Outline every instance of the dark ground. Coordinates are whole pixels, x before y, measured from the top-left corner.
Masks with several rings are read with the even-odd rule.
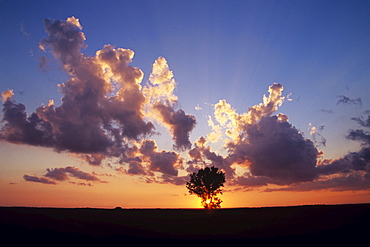
[[[88,208],[78,209],[44,208],[10,207],[0,207],[0,235],[3,242],[8,240],[12,243],[31,243],[39,245],[50,245],[66,243],[106,243],[110,242],[127,244],[131,241],[161,241],[181,243],[192,243],[204,241],[208,243],[214,242],[220,244],[246,240],[250,243],[290,243],[295,245],[313,243],[340,243],[344,241],[368,243],[370,231],[370,204],[358,204],[356,205],[327,205],[257,208],[221,209],[209,212],[197,209],[92,209]]]

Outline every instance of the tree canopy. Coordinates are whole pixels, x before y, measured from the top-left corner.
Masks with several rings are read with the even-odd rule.
[[[216,167],[212,166],[211,168],[207,167],[203,169],[201,169],[196,173],[190,174],[190,181],[185,184],[190,194],[194,194],[202,199],[202,206],[206,209],[212,209],[219,208],[222,201],[217,195],[222,193],[221,187],[223,187],[225,182],[225,173],[221,171]]]

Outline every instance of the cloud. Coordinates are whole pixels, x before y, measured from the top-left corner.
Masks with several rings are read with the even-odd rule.
[[[336,96],[339,98],[337,102],[337,106],[339,104],[351,104],[358,105],[362,106],[362,101],[361,97],[355,98],[357,99],[352,99],[346,96],[342,95],[341,95]]]
[[[64,21],[59,20],[53,21],[49,19],[45,19],[44,22],[45,29],[49,36],[48,38],[41,40],[39,47],[43,50],[46,50],[46,47],[50,47],[54,56],[58,59],[60,59],[65,66],[74,64],[74,63],[83,58],[81,52],[80,54],[80,49],[85,46],[85,38],[84,34],[80,31],[83,27],[79,24],[79,20],[74,17],[71,17]]]
[[[343,158],[335,160],[318,160],[324,154],[316,148],[314,144],[325,145],[325,138],[321,135],[324,125],[317,128],[311,124],[310,133],[314,141],[304,138],[303,134],[288,122],[288,116],[281,113],[273,115],[285,99],[282,95],[283,87],[275,82],[269,89],[270,96],[263,96],[263,103],[248,108],[247,112],[238,114],[234,108],[223,99],[213,106],[215,110],[214,117],[218,124],[209,117],[209,125],[213,128],[211,134],[227,136],[225,146],[227,150],[227,156],[218,155],[211,151],[205,138],[199,139],[195,146],[188,154],[191,159],[188,163],[190,170],[198,166],[214,165],[225,170],[229,169],[229,184],[249,188],[273,185],[281,186],[267,191],[278,190],[314,190],[323,189],[342,190],[346,189],[353,190],[368,188],[367,182],[370,157],[370,148],[364,148],[358,152],[349,153]],[[363,130],[352,130],[346,138],[360,141],[368,146],[370,133]],[[368,118],[352,118],[363,126],[368,126]],[[244,174],[234,172],[235,165],[244,168]],[[343,180],[343,186],[338,185]],[[352,187],[345,185],[352,183]]]
[[[25,175],[23,177],[26,181],[37,182],[47,184],[57,184],[55,181],[63,182],[69,180],[71,176],[77,179],[93,182],[107,183],[105,182],[107,181],[103,181],[98,178],[94,173],[92,174],[85,172],[84,172],[79,169],[75,167],[69,166],[66,167],[47,169],[47,173],[42,176],[44,177],[41,177]],[[69,183],[75,184],[78,185],[83,185],[92,186],[91,183],[80,182],[76,182],[70,181]]]
[[[81,23],[76,17],[69,17],[65,21],[45,19],[44,24],[47,37],[41,40],[39,47],[61,62],[63,70],[68,77],[67,81],[57,86],[62,95],[61,104],[57,107],[53,100],[39,107],[31,114],[26,114],[26,106],[15,101],[13,90],[9,89],[2,93],[3,113],[0,134],[0,139],[17,144],[25,144],[52,148],[59,152],[65,151],[73,153],[91,165],[98,166],[108,157],[120,167],[109,165],[114,170],[130,175],[143,176],[146,182],[168,183],[178,185],[184,184],[187,176],[179,176],[181,170],[192,172],[206,166],[214,166],[225,171],[228,181],[231,185],[251,188],[275,185],[266,191],[279,190],[358,189],[362,188],[367,189],[370,169],[370,132],[366,128],[370,127],[370,116],[351,118],[359,124],[360,128],[350,130],[347,135],[348,139],[361,142],[362,149],[334,160],[325,160],[320,158],[323,153],[316,148],[320,145],[325,145],[325,139],[321,133],[323,127],[310,126],[310,134],[313,141],[304,137],[302,133],[291,124],[287,115],[276,112],[285,101],[291,101],[291,94],[283,96],[283,85],[274,82],[268,89],[268,95],[263,95],[262,102],[247,108],[245,112],[239,113],[224,98],[213,105],[214,114],[207,117],[211,132],[198,138],[193,144],[190,140],[190,135],[197,123],[196,118],[182,109],[175,93],[177,83],[166,59],[161,57],[155,60],[148,81],[142,86],[144,74],[139,68],[130,65],[135,55],[134,51],[107,45],[91,56],[82,53],[82,49],[87,47]],[[103,183],[96,174],[84,172],[74,166],[47,169],[46,175],[41,177],[24,175],[26,181],[54,184],[58,181],[68,181],[77,185],[90,186],[92,182]],[[149,138],[156,134],[154,123],[163,125],[172,137],[174,151],[160,150],[155,141]],[[363,106],[361,97],[353,99],[339,94],[337,104],[351,104]],[[44,69],[48,61],[44,55],[40,60],[40,68]],[[178,151],[188,150],[188,160],[182,157]],[[211,149],[220,141],[224,143],[220,150]],[[79,182],[69,181],[71,177],[75,178]],[[331,113],[329,109],[321,111]],[[201,110],[198,104],[195,109]]]
[[[202,110],[202,107],[199,106],[199,104],[195,106],[194,109],[198,111]]]
[[[192,159],[187,162],[192,166],[188,168],[188,173],[194,172],[194,165],[198,169],[207,166],[214,166],[225,171],[227,179],[232,179],[235,174],[235,170],[231,167],[233,160],[228,156],[224,157],[220,155],[215,152],[211,151],[211,147],[207,146],[207,141],[204,137],[200,137],[195,143],[195,147],[188,152],[188,156]]]
[[[128,174],[137,175],[149,175],[149,173],[141,163],[141,159],[140,161],[133,160],[129,162],[129,169],[127,171]],[[155,174],[150,174],[153,175]]]
[[[69,182],[69,183],[83,186],[90,186],[88,187],[94,186],[90,183],[78,182],[79,183],[73,182]]]
[[[208,116],[208,127],[209,125],[212,129],[212,132],[208,134],[207,133],[207,138],[210,142],[214,143],[218,141],[222,136],[222,130],[220,126],[220,125],[215,124],[211,117],[212,116]]]
[[[132,60],[134,52],[128,49],[116,48],[108,44],[94,56],[90,57],[81,53],[81,49],[85,46],[85,37],[81,30],[82,28],[77,18],[71,17],[64,21],[54,21],[47,19],[44,22],[48,37],[40,41],[40,48],[46,51],[50,50],[54,57],[62,62],[65,71],[70,78],[67,82],[58,85],[60,91],[63,95],[61,106],[55,106],[52,100],[48,105],[38,107],[35,112],[27,116],[24,105],[15,103],[11,89],[3,92],[2,97],[4,102],[3,109],[3,120],[5,124],[1,131],[1,138],[14,143],[21,143],[48,147],[52,147],[57,151],[65,151],[86,154],[86,157],[95,157],[92,163],[96,164],[102,161],[102,155],[109,156],[117,156],[125,151],[126,141],[137,140],[147,135],[153,134],[154,127],[152,123],[145,121],[143,112],[145,101],[145,97],[141,91],[140,83],[143,77],[142,70],[128,65]],[[96,159],[96,155],[101,155]]]
[[[331,114],[334,113],[334,110],[329,109],[331,110],[324,109],[320,109],[321,113],[322,112]]]
[[[364,144],[362,145],[370,145],[370,132],[362,129],[352,130],[354,129],[350,130],[346,138],[352,140],[360,141]],[[364,117],[350,118],[355,121],[363,127],[370,128],[370,115],[368,115],[366,120]]]
[[[238,185],[250,188],[253,187],[267,186],[270,182],[271,184],[272,179],[265,176],[254,176],[245,174],[244,176],[239,176],[232,181],[233,186],[234,185]],[[276,182],[275,183],[276,185]]]
[[[231,166],[234,164],[249,169],[243,176],[235,177],[233,183],[266,185],[267,183],[280,184],[291,184],[315,179],[317,175],[315,168],[316,164],[316,160],[320,153],[315,147],[312,141],[303,137],[301,133],[288,122],[288,116],[280,113],[275,116],[272,115],[284,101],[285,97],[282,95],[283,87],[281,84],[275,83],[268,88],[269,96],[263,96],[263,102],[254,106],[248,108],[247,112],[239,114],[224,100],[219,101],[214,107],[215,111],[214,115],[218,125],[211,122],[214,134],[219,134],[221,129],[227,138],[225,147],[229,153],[226,157],[222,157],[211,152],[209,148],[203,147],[201,154],[213,163],[213,165],[225,170],[229,169],[229,176],[233,174]]]
[[[178,170],[183,167],[183,158],[177,153],[173,151],[159,150],[155,140],[145,139],[142,142],[132,146],[127,150],[124,157],[122,157],[120,162],[128,165],[127,169],[123,167],[118,168],[118,171],[131,175],[144,175],[150,177],[150,181],[161,182],[160,176],[159,179],[154,178],[159,171],[163,175],[176,177],[178,174]]]
[[[44,72],[48,71],[46,70],[47,64],[47,58],[45,56],[41,56],[39,59],[39,69],[40,69]]]
[[[345,161],[335,161],[321,162],[318,167],[318,158],[324,154],[315,147],[318,142],[324,144],[325,140],[321,133],[323,126],[316,128],[311,124],[310,128],[311,134],[314,138],[315,143],[309,139],[304,138],[303,134],[288,122],[288,116],[281,113],[273,115],[286,98],[282,95],[283,88],[281,84],[275,83],[269,87],[269,96],[264,96],[262,103],[249,107],[247,112],[240,114],[228,103],[224,100],[220,100],[214,107],[214,117],[216,124],[210,115],[208,124],[212,127],[212,133],[217,141],[222,136],[227,137],[224,140],[227,153],[224,157],[210,150],[207,139],[213,142],[209,134],[206,140],[203,136],[195,142],[195,147],[188,152],[190,159],[187,163],[189,172],[200,167],[213,165],[225,171],[230,184],[249,188],[265,186],[271,184],[288,187],[303,183],[312,183],[327,176],[340,173],[345,169],[338,164]],[[355,154],[346,156],[346,169],[352,171],[365,169]],[[245,170],[242,174],[236,172],[236,166]]]
[[[59,152],[64,151],[75,153],[92,165],[100,165],[106,157],[116,157],[123,164],[128,164],[127,173],[141,175],[153,175],[154,171],[176,176],[178,172],[176,166],[180,166],[181,160],[179,154],[173,151],[158,151],[156,145],[154,149],[145,153],[141,153],[136,146],[141,146],[141,150],[152,141],[145,139],[154,133],[155,126],[147,119],[153,119],[167,127],[174,140],[174,148],[178,150],[185,150],[191,148],[189,136],[196,123],[195,117],[178,108],[178,100],[174,92],[176,83],[165,59],[160,56],[155,62],[147,85],[143,88],[141,84],[143,77],[143,73],[140,69],[129,65],[134,57],[134,52],[129,49],[116,48],[111,45],[106,45],[93,56],[88,56],[80,52],[86,45],[82,26],[77,18],[71,17],[65,21],[45,19],[44,24],[48,37],[40,41],[40,48],[45,51],[50,51],[56,59],[61,61],[65,72],[69,77],[68,81],[58,85],[59,89],[63,96],[61,105],[57,107],[52,99],[47,105],[38,107],[34,113],[27,115],[25,105],[15,103],[12,90],[3,91],[3,125],[1,131],[0,138],[13,143],[50,147]],[[78,174],[70,168],[56,168],[50,171],[44,176],[65,180],[70,175]],[[43,58],[43,69],[46,62]],[[134,157],[132,151],[137,150]]]
[[[152,103],[159,102],[165,102],[170,105],[174,105],[177,104],[178,98],[174,93],[175,88],[177,83],[173,77],[174,77],[173,73],[170,69],[168,65],[167,61],[164,57],[160,57],[152,64],[152,71],[149,77],[149,81],[148,82],[143,90],[146,96],[148,101]]]
[[[360,151],[347,154],[344,158],[340,158],[336,160],[323,160],[319,159],[323,154],[314,145],[325,145],[326,139],[321,135],[324,125],[317,128],[311,124],[310,131],[313,141],[305,138],[301,132],[288,122],[288,116],[281,113],[273,115],[286,98],[282,96],[283,87],[275,82],[269,89],[270,96],[263,96],[263,103],[248,108],[247,112],[238,114],[234,108],[224,100],[219,101],[214,107],[215,111],[214,117],[218,125],[209,116],[209,125],[213,128],[211,134],[225,136],[225,147],[229,153],[224,157],[219,156],[219,160],[228,161],[217,165],[231,168],[238,166],[244,169],[243,175],[236,172],[229,184],[250,188],[272,185],[278,185],[265,191],[292,190],[317,190],[321,189],[342,190],[348,190],[369,189],[368,181],[370,168],[370,143],[369,132],[361,129],[351,130],[347,136],[348,139],[361,141],[364,146]],[[194,164],[208,165],[211,160],[205,160],[206,154],[199,149],[199,144],[188,153],[191,159],[189,168],[193,170]],[[353,119],[364,127],[369,127],[370,118],[358,117]],[[353,100],[342,96],[339,103],[362,104],[361,99]],[[202,149],[211,150],[205,145]],[[207,142],[204,138],[202,145]]]
[[[189,139],[190,132],[192,131],[196,124],[196,120],[194,116],[187,114],[181,109],[175,111],[173,107],[171,106],[160,103],[156,103],[153,107],[159,113],[162,118],[162,122],[169,127],[175,143],[174,146],[175,149],[183,151],[187,149],[191,148],[191,143]]]
[[[28,117],[25,111],[25,106],[22,104],[15,104],[9,96],[3,105],[3,120],[5,123],[0,134],[0,138],[15,143],[21,143],[33,145],[38,146],[53,146],[52,127],[49,122],[42,120],[35,112]]]
[[[80,158],[84,160],[89,164],[91,165],[98,166],[102,163],[102,160],[106,158],[105,154],[98,153],[94,153],[92,154],[82,154],[78,156]]]
[[[367,144],[370,144],[370,133],[361,129],[356,129],[358,130],[350,130],[349,134],[345,137],[348,139],[354,140],[361,141]]]
[[[283,86],[278,83],[274,83],[268,88],[269,96],[263,96],[263,103],[261,103],[252,107],[248,107],[248,111],[239,115],[234,108],[228,103],[224,100],[220,100],[217,104],[214,105],[214,117],[218,124],[210,123],[212,128],[215,135],[219,135],[220,131],[224,133],[227,137],[232,139],[232,141],[236,141],[243,136],[241,134],[249,125],[254,125],[263,117],[267,117],[274,113],[281,106],[284,101],[285,97],[282,96]]]
[[[142,111],[145,98],[141,92],[140,83],[143,77],[142,70],[128,65],[132,60],[134,52],[128,49],[116,48],[108,44],[101,50],[97,51],[95,57],[88,57],[80,52],[85,40],[84,34],[80,31],[81,27],[77,19],[72,17],[65,22],[57,21],[51,24],[49,20],[44,23],[50,38],[41,41],[42,47],[50,47],[54,56],[62,61],[66,71],[72,78],[67,82],[59,85],[60,90],[64,96],[62,100],[62,105],[58,107],[50,106],[37,108],[37,112],[43,119],[52,123],[54,131],[54,136],[57,142],[56,149],[82,153],[109,153],[111,146],[122,147],[122,139],[127,138],[136,140],[142,135],[150,134],[154,127],[152,123],[144,121]],[[114,95],[109,97],[109,93]]]
[[[9,89],[7,91],[6,89],[3,93],[2,91],[2,102],[6,102],[7,100],[12,98],[14,95],[13,90]]]
[[[190,149],[191,145],[189,135],[196,123],[195,117],[178,108],[178,101],[174,91],[176,83],[165,59],[161,57],[155,61],[149,83],[143,89],[141,85],[143,73],[140,69],[129,65],[134,57],[134,52],[129,49],[116,48],[111,45],[106,45],[93,56],[88,56],[80,52],[86,46],[84,34],[79,19],[70,16],[66,21],[45,19],[44,24],[48,37],[41,40],[40,48],[46,52],[50,51],[56,59],[60,60],[66,73],[69,77],[68,81],[58,85],[59,89],[63,96],[61,105],[57,107],[51,99],[47,105],[38,107],[32,114],[27,115],[25,105],[15,102],[13,90],[7,90],[2,94],[4,115],[0,138],[13,143],[26,144],[54,148],[57,152],[66,151],[74,153],[92,165],[100,165],[106,157],[117,157],[122,164],[128,164],[127,173],[132,174],[153,176],[155,172],[177,176],[182,160],[177,152],[164,150],[160,151],[154,142],[145,138],[154,134],[154,125],[147,119],[151,116],[149,112],[156,112],[153,119],[167,127],[174,140],[174,148],[180,150]],[[71,167],[49,169],[45,176],[60,181],[65,181],[71,176],[81,179],[94,180],[98,178]],[[47,61],[42,59],[42,69]]]
[[[245,133],[246,137],[235,143],[229,143],[229,150],[238,162],[244,164],[248,167],[252,176],[263,176],[270,179],[269,183],[280,184],[289,184],[306,181],[311,181],[317,176],[315,168],[316,164],[316,160],[320,153],[315,147],[311,140],[305,139],[299,131],[286,121],[280,121],[276,115],[269,117],[262,117],[259,122],[254,125],[246,126]]]
[[[351,130],[347,136],[348,139],[360,141],[363,147],[358,151],[349,153],[342,158],[331,160],[325,160],[318,162],[316,169],[319,176],[317,180],[307,183],[299,184],[291,187],[278,189],[278,190],[293,191],[321,190],[326,189],[337,191],[356,190],[366,190],[370,189],[370,133],[361,129]],[[363,117],[357,118],[351,118],[364,127],[369,128],[370,126],[367,121],[370,117],[369,115],[366,122]]]
[[[361,126],[366,127],[370,127],[370,115],[368,115],[366,120],[363,116],[362,116],[355,118],[356,117],[350,118],[360,124]],[[366,112],[370,114],[369,110],[368,112],[367,110]]]
[[[194,116],[186,113],[181,109],[176,109],[178,105],[178,99],[174,92],[176,85],[172,72],[169,67],[165,58],[159,57],[153,65],[152,72],[149,78],[149,81],[143,91],[147,98],[148,104],[147,115],[165,126],[169,129],[175,143],[174,146],[175,149],[183,151],[191,148],[191,143],[189,139],[190,132],[192,131],[196,124],[196,120]]]
[[[30,35],[30,33],[26,32],[26,27],[25,29],[24,23],[21,23],[20,26],[20,31],[24,36],[29,37]]]
[[[362,142],[363,148],[356,152],[350,152],[342,158],[331,160],[330,159],[318,160],[315,169],[316,176],[312,180],[304,181],[292,184],[286,187],[274,188],[267,188],[265,192],[280,191],[301,191],[324,190],[340,191],[357,190],[370,190],[370,137],[370,133],[361,129],[351,130],[346,138]],[[254,186],[265,186],[272,183],[262,177],[254,177],[250,178],[238,178],[237,182],[241,185]],[[360,120],[353,118],[364,127],[369,127],[366,121]]]
[[[316,191],[320,190],[343,191],[368,190],[370,189],[370,174],[368,173],[353,172],[349,174],[344,174],[338,175],[334,177],[324,178],[309,182],[296,184],[288,187],[274,188],[268,188],[264,190],[265,192],[282,191]]]
[[[177,177],[178,171],[176,168],[181,167],[182,159],[180,159],[180,155],[174,152],[170,152],[162,150],[163,151],[158,151],[158,148],[154,140],[144,140],[141,145],[140,150],[139,150],[142,155],[142,159],[149,164],[149,169],[154,172],[154,171],[158,171],[164,174],[172,175]]]
[[[26,174],[22,177],[27,181],[40,183],[49,184],[54,184],[54,185],[57,183],[49,179],[41,177],[26,175]]]
[[[189,180],[189,176],[173,176],[166,174],[162,174],[161,178],[161,182],[160,183],[170,184],[177,185],[185,185],[188,180]]]
[[[100,179],[94,175],[84,172],[75,167],[68,166],[63,168],[59,168],[47,169],[47,173],[43,176],[59,181],[64,181],[69,179],[69,175],[75,177],[75,178],[84,180],[89,181],[100,181]]]
[[[314,142],[316,146],[326,146],[326,139],[321,133],[323,130],[325,126],[319,126],[319,128],[315,127],[312,123],[309,123],[310,136],[311,134],[313,141]]]

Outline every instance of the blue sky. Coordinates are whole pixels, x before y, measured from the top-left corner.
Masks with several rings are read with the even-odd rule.
[[[365,111],[369,110],[370,74],[370,1],[161,1],[13,1],[1,0],[0,5],[0,25],[2,32],[0,43],[0,90],[14,89],[16,103],[26,104],[26,110],[29,114],[42,104],[47,105],[49,99],[53,99],[60,106],[62,96],[58,90],[57,85],[69,79],[50,53],[45,53],[38,48],[40,40],[47,37],[43,24],[44,18],[65,20],[72,16],[78,18],[85,34],[87,47],[81,51],[91,57],[106,44],[133,50],[136,54],[131,65],[140,68],[144,73],[143,85],[148,81],[153,62],[161,55],[166,59],[177,83],[175,93],[178,97],[179,104],[184,111],[197,117],[197,125],[189,137],[193,143],[200,136],[210,132],[206,117],[213,114],[212,105],[224,98],[239,113],[247,112],[248,108],[260,103],[269,86],[276,82],[284,86],[283,96],[290,94],[291,101],[285,101],[278,111],[289,116],[289,122],[304,134],[305,138],[313,138],[309,134],[309,122],[317,127],[324,126],[320,133],[326,140],[326,145],[317,148],[323,150],[327,158],[335,159],[360,148],[360,143],[345,139],[349,129],[356,129],[360,126],[350,118],[366,115]],[[172,143],[171,137],[164,133],[156,142],[164,149],[171,149]],[[362,105],[351,103],[338,103],[340,94],[354,100],[361,98]],[[46,55],[48,61],[45,71],[39,69],[39,58]]]
[[[308,122],[312,121],[322,125],[317,117],[321,108],[330,109],[336,106],[336,96],[361,97],[365,101],[369,75],[369,5],[368,1],[232,1],[161,1],[39,1],[35,2],[21,1],[1,1],[2,30],[4,34],[1,40],[1,58],[2,90],[13,87],[15,91],[27,91],[22,95],[17,95],[18,102],[25,102],[30,111],[51,98],[56,100],[61,98],[54,86],[65,79],[55,66],[45,74],[38,69],[38,57],[44,54],[38,50],[38,42],[46,35],[43,26],[43,18],[64,19],[73,15],[80,19],[88,47],[82,52],[92,55],[106,44],[132,49],[136,53],[132,65],[141,68],[145,74],[144,81],[149,77],[152,62],[159,56],[166,57],[179,85],[177,93],[184,108],[191,110],[194,104],[215,103],[220,99],[226,99],[239,111],[245,111],[247,107],[258,103],[269,85],[276,81],[284,85],[286,94],[291,92],[293,100],[299,98],[299,102],[284,105],[282,110],[289,110],[288,116],[295,119],[303,130]],[[37,100],[33,99],[37,90]],[[24,73],[19,73],[20,66]]]

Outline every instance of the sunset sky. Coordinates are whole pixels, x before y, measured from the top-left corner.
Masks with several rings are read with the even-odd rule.
[[[245,207],[287,205],[351,203],[370,203],[370,1],[140,1],[32,1],[2,0],[0,4],[0,89],[3,107],[0,126],[0,206],[82,207],[165,208],[200,208],[200,200],[186,190],[185,184],[190,174],[206,166],[215,166],[227,173],[221,207]]]

